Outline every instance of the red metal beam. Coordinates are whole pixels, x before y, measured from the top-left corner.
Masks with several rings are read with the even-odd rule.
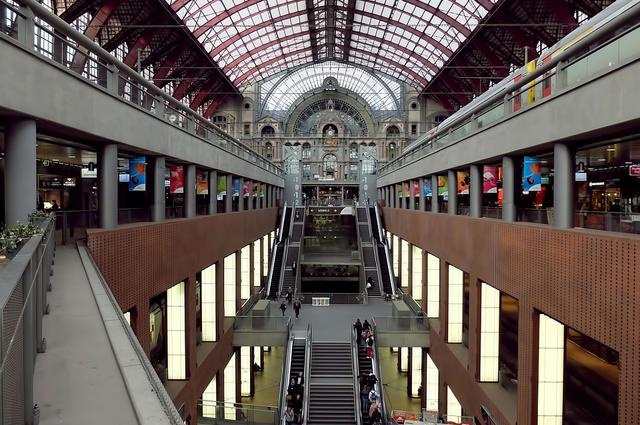
[[[465,91],[458,83],[454,78],[450,77],[445,73],[441,73],[440,78],[441,82],[445,84],[453,93],[449,94],[449,96],[454,98],[458,104],[459,103],[462,107],[471,101],[464,95],[459,92]]]
[[[189,88],[194,84],[194,78],[201,74],[201,70],[191,69],[187,71],[178,85],[174,90],[173,95],[174,98],[179,101],[182,100],[189,91]]]
[[[165,86],[168,82],[166,78],[173,69],[174,66],[177,61],[182,55],[191,45],[190,41],[186,40],[180,44],[175,47],[165,58],[160,65],[156,72],[154,76],[154,84],[161,88]]]
[[[568,4],[563,0],[544,0],[547,7],[553,12],[556,17],[557,21],[570,27],[565,30],[566,34],[578,26],[578,21],[574,16]]]
[[[226,99],[227,95],[222,95],[214,98],[205,111],[204,110],[203,116],[208,119],[212,116],[215,111],[219,108]]]
[[[508,74],[507,67],[511,64],[505,64],[493,51],[489,49],[484,45],[484,41],[477,38],[473,39],[472,44],[478,52],[486,58],[489,63],[493,68],[493,72],[499,77],[505,78]]]
[[[93,41],[102,30],[102,28],[119,6],[121,0],[106,0],[101,6],[88,25],[85,30],[84,35]],[[79,46],[75,53],[70,67],[78,73],[82,73],[88,57],[88,51],[83,47]]]
[[[348,61],[349,57],[350,48],[353,31],[353,25],[355,16],[356,0],[348,0],[347,9],[347,15],[344,32],[345,32],[344,38],[343,53],[343,60]]]
[[[455,110],[453,106],[447,98],[446,96],[438,94],[433,94],[435,95],[432,95],[440,105],[446,109],[449,113],[451,113],[455,112]]]
[[[138,50],[142,50],[146,48],[150,43],[153,37],[160,28],[155,27],[151,27],[144,30],[139,36],[131,47],[123,62],[130,67],[137,63],[138,56]],[[156,21],[159,25],[164,23],[164,19]]]
[[[213,96],[221,96],[215,91],[220,89],[223,85],[221,80],[215,79],[211,79],[202,86],[199,90],[197,94],[193,99],[190,104],[190,109],[196,110],[208,99]]]
[[[311,46],[312,57],[314,62],[318,60],[318,53],[317,32],[317,28],[315,20],[315,15],[314,0],[306,0],[307,15],[309,30],[308,32]]]

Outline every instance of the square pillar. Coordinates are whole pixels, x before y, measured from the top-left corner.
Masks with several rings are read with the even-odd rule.
[[[504,156],[503,159],[503,184],[502,182],[503,191],[502,220],[509,222],[514,222],[516,217],[516,207],[515,203],[516,195],[516,165],[513,157]]]
[[[4,180],[5,198],[5,223],[10,226],[17,222],[28,223],[28,217],[36,208],[37,197],[36,144],[36,120],[17,120],[6,125],[5,142]],[[117,186],[117,173],[114,182]],[[117,167],[113,169],[117,172]]]
[[[217,170],[211,170],[208,175],[209,183],[209,193],[208,214],[210,215],[217,214]]]
[[[152,199],[151,214],[153,222],[159,222],[164,220],[166,212],[165,179],[165,170],[166,166],[165,157],[161,156],[151,158],[151,187]]]
[[[185,165],[185,169],[184,196],[184,203],[185,207],[184,212],[186,218],[191,218],[196,216],[196,168],[195,164]]]
[[[448,170],[448,215],[457,215],[457,173],[453,170]]]
[[[436,175],[432,175],[431,178],[432,197],[431,201],[432,203],[432,207],[431,211],[435,213],[439,213],[438,194],[438,176]]]
[[[117,161],[118,149],[116,144],[105,144],[100,150],[98,154],[98,160],[99,164],[98,169],[99,220],[101,228],[108,229],[117,226],[118,222],[118,170]]]
[[[247,180],[246,183],[248,183],[248,192],[249,190],[248,196],[245,203],[246,205],[246,210],[253,210],[253,181],[251,180]]]
[[[575,155],[571,147],[564,143],[556,143],[554,146],[554,186],[553,190],[554,208],[554,226],[560,228],[570,228],[574,227],[575,215]]]
[[[483,184],[482,167],[475,164],[470,166],[470,216],[476,218],[481,217],[482,200],[483,190]]]
[[[230,174],[226,176],[226,187],[225,208],[225,213],[229,213],[232,212],[232,205],[233,183],[233,176]]]

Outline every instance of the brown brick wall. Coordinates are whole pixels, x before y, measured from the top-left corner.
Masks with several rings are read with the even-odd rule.
[[[519,299],[519,364],[518,425],[531,424],[533,416],[533,397],[532,384],[535,380],[535,337],[534,314],[538,310],[618,351],[620,355],[619,423],[636,423],[640,417],[640,349],[640,323],[637,312],[640,299],[640,236],[577,229],[559,230],[549,226],[520,223],[511,224],[496,220],[471,218],[407,210],[385,208],[384,213],[387,230],[441,258],[441,268],[447,262],[470,274],[471,300],[477,299],[477,281],[481,280]],[[500,410],[475,383],[477,337],[470,336],[469,371],[465,379],[455,376],[467,365],[461,365],[443,342],[442,333],[433,330],[432,334],[434,362],[440,359],[442,379],[449,382],[465,407],[479,417],[479,403]],[[470,332],[477,330],[477,310],[471,309]],[[470,392],[468,385],[476,387]]]
[[[242,248],[275,229],[278,209],[273,208],[184,219],[169,220],[161,223],[143,223],[118,227],[112,230],[88,230],[88,247],[123,311],[134,309],[136,313],[132,324],[143,348],[149,352],[149,302],[152,297],[165,291],[182,280],[186,281],[187,336],[187,365],[188,381],[173,397],[177,406],[184,403],[195,424],[197,401],[214,375],[223,369],[233,352],[232,341],[232,331],[222,332],[222,313],[218,316],[218,343],[199,366],[196,362],[196,349],[195,284],[196,273],[218,261],[218,281],[222,282],[222,262],[225,256]],[[217,296],[221,313],[222,301],[222,284],[219,284]]]

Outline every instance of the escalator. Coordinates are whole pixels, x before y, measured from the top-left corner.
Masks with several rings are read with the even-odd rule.
[[[386,239],[383,235],[382,219],[378,205],[374,205],[376,206],[369,208],[371,228],[374,236],[374,240],[376,247],[382,285],[384,293],[389,295],[397,293],[395,283],[391,269],[391,258]]]
[[[298,418],[305,418],[309,409],[308,405],[309,391],[307,382],[310,374],[311,350],[312,332],[309,324],[306,332],[300,331],[291,334],[288,341],[280,387],[280,408],[282,413],[280,423],[285,425],[285,413],[289,405],[293,408]],[[298,384],[301,382],[301,386],[294,387],[290,392],[290,385],[291,379],[295,379]],[[297,380],[301,374],[302,380]],[[302,398],[297,399],[298,395]]]
[[[274,244],[275,249],[270,269],[267,287],[267,297],[270,299],[276,299],[280,290],[281,274],[282,274],[284,255],[287,247],[291,224],[293,209],[285,204],[279,228],[278,237]]]
[[[276,252],[274,258],[272,270],[270,274],[270,279],[268,287],[268,299],[276,299],[278,294],[280,277],[282,269],[282,263],[285,249],[284,244],[280,243],[276,245]]]

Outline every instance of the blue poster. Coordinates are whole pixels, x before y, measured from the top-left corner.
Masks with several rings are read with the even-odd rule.
[[[423,190],[425,198],[426,197],[431,197],[432,195],[431,180],[429,179],[425,179],[424,182],[424,186]]]
[[[144,155],[139,157],[133,157],[129,159],[129,172],[130,176],[129,183],[129,191],[146,191],[146,164]]]
[[[241,187],[240,189],[241,183],[239,178],[237,179],[233,179],[233,191],[232,196],[234,197],[239,196]]]
[[[523,178],[523,189],[525,192],[536,191],[541,191],[542,176],[541,175],[541,162],[539,158],[526,156],[524,157]]]

